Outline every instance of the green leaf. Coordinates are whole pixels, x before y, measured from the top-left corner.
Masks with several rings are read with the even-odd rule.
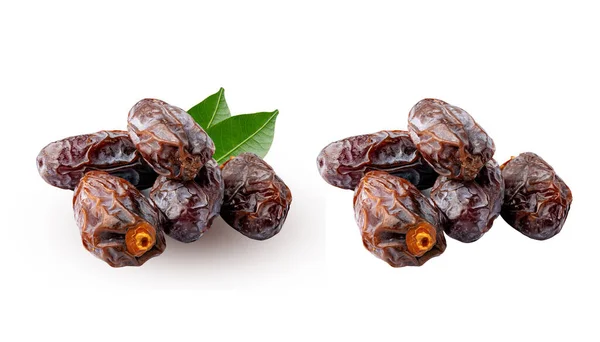
[[[214,158],[220,165],[232,156],[236,156],[244,152],[252,152],[262,158],[266,155],[271,146],[274,135],[275,121],[280,111],[276,110],[272,112],[263,112],[251,114],[236,115],[225,120],[207,130],[208,135],[213,139],[216,149]]]
[[[190,109],[188,112],[200,126],[206,130],[231,116],[230,111],[226,102],[223,87],[218,92],[208,97],[204,100]]]

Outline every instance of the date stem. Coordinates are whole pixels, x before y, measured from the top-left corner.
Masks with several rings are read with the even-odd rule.
[[[142,223],[134,228],[128,230],[126,234],[126,243],[127,251],[134,256],[138,257],[144,254],[145,252],[153,247],[156,239],[156,233],[155,228],[146,223]]]
[[[408,250],[413,256],[418,257],[422,256],[434,246],[436,242],[436,236],[435,229],[429,224],[425,222],[421,222],[421,223],[414,227],[408,230],[406,237],[406,241]]]

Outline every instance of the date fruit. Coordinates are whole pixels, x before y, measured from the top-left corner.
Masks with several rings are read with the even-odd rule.
[[[430,259],[443,253],[446,247],[446,242],[442,228],[443,216],[435,206],[414,186],[408,181],[381,171],[371,171],[362,178],[354,193],[354,206],[355,218],[361,232],[364,246],[367,250],[393,267],[420,266]]]
[[[204,130],[200,127],[188,113],[181,109],[156,99],[143,99],[133,106],[129,113],[128,120],[128,129],[130,136],[136,147],[143,157],[157,173],[170,179],[187,180],[193,180],[205,163],[211,159],[215,150],[214,143]]]
[[[408,180],[420,189],[430,188],[435,182],[437,175],[431,167],[420,155],[410,137],[408,131],[392,130],[350,137],[329,144],[321,151],[317,159],[317,165],[322,178],[332,185],[340,188],[354,190],[362,178],[367,172],[376,170],[383,171]]]
[[[560,232],[566,220],[572,201],[572,194],[569,188],[565,183],[556,173],[552,167],[536,154],[528,152],[512,158],[501,166],[503,176],[506,188],[504,202],[501,213],[504,220],[519,232],[533,239],[540,240],[549,239]]]
[[[100,171],[92,171],[85,174],[76,188],[74,193],[73,204],[75,220],[80,230],[83,244],[87,250],[113,267],[134,266],[140,266],[151,258],[161,254],[166,247],[164,235],[161,229],[162,217],[160,211],[130,183],[123,179]]]
[[[290,190],[269,165],[253,153],[243,153],[224,163],[222,167],[222,175],[225,186],[224,201],[221,210],[221,216],[229,225],[251,239],[264,240],[272,237],[280,231],[285,221],[291,204],[292,198]]]
[[[436,99],[424,99],[417,103],[409,112],[408,125],[410,135],[420,153],[435,170],[439,174],[451,179],[468,180],[473,180],[487,161],[493,157],[495,150],[494,142],[488,135],[473,119],[467,112],[460,108]]]
[[[494,159],[487,162],[473,181],[461,181],[440,177],[436,182],[431,192],[431,199],[446,217],[443,227],[448,236],[465,243],[476,241],[491,228],[494,221],[499,215],[504,197],[504,184],[499,166]]]
[[[39,174],[47,183],[59,188],[73,190],[87,171],[104,171],[116,176],[124,178],[138,188],[143,189],[151,187],[157,176],[137,151],[127,132],[123,131],[113,130],[69,137],[49,144],[41,150],[36,160]]]
[[[150,197],[166,217],[166,223],[162,226],[165,233],[176,240],[187,243],[198,240],[210,227],[214,218],[220,213],[224,192],[224,185],[221,174],[221,170],[215,160],[213,159],[207,161],[194,180],[186,181],[171,180],[161,175],[156,181],[150,193]]]

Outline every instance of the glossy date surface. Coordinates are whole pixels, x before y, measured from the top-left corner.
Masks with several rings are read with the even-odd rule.
[[[354,190],[362,178],[367,172],[377,170],[386,172],[406,179],[421,189],[430,188],[434,183],[437,176],[435,172],[420,155],[410,137],[407,131],[391,130],[350,137],[331,143],[322,150],[317,159],[317,166],[323,179],[332,185],[340,188]]]
[[[116,176],[124,178],[138,188],[143,189],[151,187],[157,175],[137,151],[127,132],[123,131],[112,130],[74,136],[50,143],[41,150],[36,160],[39,174],[48,184],[65,189],[73,190],[85,173],[93,170],[104,171]]]
[[[393,267],[414,266],[421,266],[430,259],[443,253],[446,247],[446,243],[442,227],[443,217],[437,208],[419,190],[406,180],[381,171],[371,171],[364,176],[355,191],[354,198],[354,210],[356,222],[360,229],[364,246],[367,250]]]
[[[289,188],[267,163],[254,154],[250,153],[243,153],[227,161],[222,167],[222,175],[225,186],[223,204],[221,208],[221,216],[229,225],[247,237],[258,240],[264,240],[272,237],[280,231],[286,219],[292,200],[292,195]]]
[[[157,99],[143,99],[133,106],[129,113],[128,120],[128,132],[136,147],[143,157],[157,173],[170,179],[187,180],[193,180],[201,168],[213,156],[215,149],[214,143],[204,130],[200,127],[188,113],[179,108]]]
[[[448,178],[463,180],[473,180],[487,161],[493,157],[495,150],[494,142],[483,129],[474,120],[467,112],[460,108],[436,99],[424,99],[417,103],[409,112],[408,129],[412,139],[420,153],[439,174]]]
[[[125,180],[100,171],[91,171],[84,175],[74,192],[73,205],[75,219],[80,231],[83,244],[87,250],[113,267],[134,266],[140,266],[151,258],[161,254],[166,247],[165,240],[161,227],[162,219],[161,214],[154,204],[143,196],[135,187]]]
[[[446,217],[443,225],[445,233],[451,237],[462,242],[472,242],[478,240],[491,228],[494,221],[499,215],[504,197],[504,183],[498,163],[492,159],[487,162],[473,181],[461,181],[440,177],[436,182],[431,191],[431,199]]]
[[[166,234],[179,241],[188,243],[198,240],[210,227],[215,217],[219,215],[224,195],[224,185],[221,174],[221,170],[215,160],[211,159],[206,163],[194,180],[186,181],[171,180],[161,175],[156,181],[150,193],[150,197],[159,209],[164,213],[166,219],[163,229]]]
[[[542,240],[549,239],[560,232],[566,220],[572,201],[572,195],[571,191],[564,181],[559,177],[551,166],[535,153],[527,152],[511,159],[501,166],[506,189],[501,214],[504,220],[519,232],[533,239]]]

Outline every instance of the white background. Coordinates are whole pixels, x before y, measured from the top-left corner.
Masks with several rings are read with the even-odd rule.
[[[495,6],[478,2],[316,1],[293,2],[216,2],[185,5],[172,1],[165,7],[150,1],[105,1],[96,5],[61,1],[21,1],[0,4],[0,71],[2,164],[0,335],[1,341],[42,340],[192,340],[407,340],[597,340],[599,225],[598,221],[597,126],[600,67],[598,10],[590,2],[502,2]],[[187,109],[223,85],[232,112],[240,113],[280,109],[274,144],[266,159],[293,190],[294,200],[286,225],[279,235],[265,243],[248,240],[219,221],[197,244],[183,245],[169,239],[166,252],[140,268],[112,269],[83,250],[72,216],[70,192],[50,187],[39,178],[33,160],[47,142],[100,129],[125,129],[127,110],[142,97],[155,97]],[[448,238],[447,252],[419,268],[393,269],[364,250],[353,218],[352,193],[328,186],[318,175],[314,161],[322,146],[350,135],[405,128],[409,108],[423,97],[437,97],[468,110],[495,140],[499,163],[520,152],[534,151],[551,163],[573,191],[574,202],[563,232],[544,243],[526,238],[498,219],[492,230],[476,243],[464,244]]]

